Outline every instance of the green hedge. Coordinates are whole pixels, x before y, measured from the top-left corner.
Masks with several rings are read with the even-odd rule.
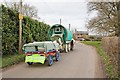
[[[2,18],[1,16],[0,19],[2,22],[2,49],[3,55],[14,54],[18,52],[19,35],[19,23],[18,14],[20,14],[16,11],[8,8],[3,5],[2,6],[1,4],[0,9],[2,9],[1,14],[2,14]],[[23,27],[22,31],[23,29],[22,34],[22,42],[23,44],[35,41],[43,41],[48,40],[48,36],[47,33],[50,26],[42,22],[40,22],[37,20],[35,20],[29,17],[25,16],[24,17],[22,21],[22,29]]]

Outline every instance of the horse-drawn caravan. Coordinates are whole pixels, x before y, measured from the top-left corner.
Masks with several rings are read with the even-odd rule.
[[[50,28],[48,33],[50,40],[55,41],[56,40],[59,44],[61,46],[61,50],[65,50],[63,51],[67,52],[71,50],[73,50],[74,45],[73,36],[72,32],[68,29],[67,29],[63,26],[59,24],[56,24],[54,25]]]
[[[52,65],[54,60],[53,61],[54,57],[56,61],[58,61],[60,56],[60,50],[65,50],[63,51],[67,52],[71,50],[73,50],[74,43],[73,38],[72,32],[68,29],[67,29],[63,26],[59,24],[55,24],[57,25],[54,25],[49,29],[48,34],[49,36],[48,37],[51,41],[36,42],[25,44],[23,47],[23,49],[26,55],[25,58],[25,62],[29,64],[27,65],[32,65],[34,63],[40,63],[44,64],[46,61],[50,67]]]

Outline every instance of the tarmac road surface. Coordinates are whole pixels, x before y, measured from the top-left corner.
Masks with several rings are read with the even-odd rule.
[[[46,65],[38,64],[33,64],[32,66],[28,66],[27,64],[23,62],[21,63],[8,68],[7,69],[3,71],[2,77],[5,78],[105,78],[105,76],[101,62],[100,58],[96,52],[95,48],[90,46],[85,45],[78,42],[76,42],[74,49],[74,51],[71,51],[67,53],[61,53],[60,60],[58,62],[54,61],[53,65],[50,67]]]

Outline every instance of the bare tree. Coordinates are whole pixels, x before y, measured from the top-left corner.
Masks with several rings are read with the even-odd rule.
[[[35,6],[30,6],[32,5],[26,3],[22,5],[23,15],[26,16],[33,18],[38,18],[39,19],[38,15],[38,11]],[[19,5],[21,4],[18,2],[6,2],[6,0],[4,0],[5,5],[10,8],[18,11],[18,13],[20,9]]]
[[[87,23],[87,28],[97,30],[95,31],[102,32],[100,31],[107,32],[111,32],[109,33],[114,32],[115,32],[116,37],[119,33],[118,32],[118,26],[119,28],[118,24],[119,20],[118,22],[118,14],[119,16],[118,12],[118,8],[117,5],[118,7],[118,2],[89,2],[88,5],[88,10],[89,12],[96,11],[98,12],[97,17],[92,18],[94,19],[89,20],[88,25]]]
[[[37,18],[38,17],[37,13],[38,13],[37,9],[33,6],[31,6],[28,4],[24,4],[23,7],[23,12],[25,16],[27,16]]]

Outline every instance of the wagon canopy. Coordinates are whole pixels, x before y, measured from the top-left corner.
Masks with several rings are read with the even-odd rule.
[[[48,34],[50,39],[53,40],[51,39],[55,40],[54,39],[58,40],[56,39],[61,38],[62,42],[65,43],[67,42],[65,41],[71,41],[73,36],[71,31],[68,29],[67,29],[63,26],[59,24],[56,24],[54,25],[49,29]]]

